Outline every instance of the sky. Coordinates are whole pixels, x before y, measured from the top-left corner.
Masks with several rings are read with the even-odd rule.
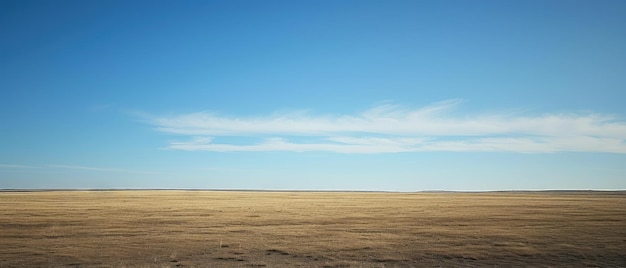
[[[626,190],[626,16],[626,0],[401,1],[339,0],[268,1],[132,0],[56,1],[0,0],[0,189],[114,189],[131,188],[420,191],[433,190],[477,191],[482,190]]]

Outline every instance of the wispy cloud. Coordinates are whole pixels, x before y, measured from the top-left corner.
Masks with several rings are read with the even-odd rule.
[[[355,115],[312,115],[305,113],[293,113],[273,114],[265,116],[233,117],[204,112],[153,118],[150,121],[158,131],[191,137],[185,141],[171,142],[167,148],[183,150],[200,150],[221,152],[238,151],[324,151],[344,153],[381,153],[431,151],[498,151],[536,153],[561,152],[565,151],[626,153],[626,123],[611,116],[591,113],[581,114],[558,114],[526,115],[498,113],[475,115],[460,115],[452,111],[460,104],[461,100],[450,100],[415,109],[408,109],[395,105],[381,105]],[[243,137],[260,138],[261,141],[248,144],[214,142],[225,137]],[[307,138],[305,142],[298,141]]]
[[[133,170],[124,169],[112,168],[105,168],[93,167],[85,166],[67,165],[63,165],[51,164],[45,166],[53,168],[71,169],[86,170],[95,171],[108,172],[125,173],[146,174],[157,174],[154,172],[143,171]]]
[[[145,171],[124,169],[114,168],[105,168],[85,166],[71,165],[50,164],[46,165],[33,165],[11,164],[0,164],[0,168],[11,169],[36,169],[38,170],[54,168],[55,169],[67,169],[82,170],[86,170],[104,172],[128,173],[143,174],[158,174],[155,172],[151,172]]]
[[[20,169],[28,169],[37,168],[34,166],[25,165],[13,164],[0,164],[0,168]]]

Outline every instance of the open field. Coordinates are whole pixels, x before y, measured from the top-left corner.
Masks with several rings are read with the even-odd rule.
[[[368,267],[499,266],[626,267],[626,192],[498,193],[390,193],[167,191],[166,191],[55,191],[51,192],[0,192],[0,267],[81,266],[173,267],[184,266],[219,267]]]

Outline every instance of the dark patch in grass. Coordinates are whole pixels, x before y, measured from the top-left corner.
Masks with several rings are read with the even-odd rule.
[[[245,259],[232,257],[218,257],[214,259],[220,260],[233,261],[235,261],[241,262],[245,261]]]
[[[289,253],[281,250],[274,249],[271,249],[267,250],[266,256],[267,255],[275,254],[286,255],[290,255]]]

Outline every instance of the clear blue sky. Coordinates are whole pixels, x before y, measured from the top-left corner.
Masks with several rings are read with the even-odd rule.
[[[0,188],[173,188],[402,190],[626,189],[626,1],[527,0],[521,1],[186,1],[54,1],[0,0]]]

